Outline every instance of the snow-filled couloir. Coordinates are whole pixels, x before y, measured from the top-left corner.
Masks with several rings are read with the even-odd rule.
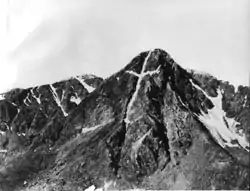
[[[201,110],[201,114],[195,114],[198,118],[205,126],[214,138],[223,148],[227,146],[230,147],[240,147],[244,149],[249,152],[249,144],[246,139],[245,135],[240,135],[236,130],[236,125],[240,123],[233,118],[230,118],[226,117],[226,114],[222,107],[222,94],[221,92],[218,88],[217,91],[218,96],[216,97],[212,97],[207,94],[202,88],[197,85],[191,80],[190,81],[194,88],[198,90],[202,91],[205,96],[212,101],[213,105],[214,105],[212,109],[208,109],[208,113],[207,114]]]

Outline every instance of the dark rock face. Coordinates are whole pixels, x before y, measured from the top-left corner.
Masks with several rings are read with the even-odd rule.
[[[8,123],[12,121],[17,114],[18,113],[18,109],[16,105],[6,100],[0,100],[0,111],[1,121],[5,123]]]
[[[5,100],[0,100],[0,113],[2,128],[6,130],[6,135],[8,140],[8,135],[14,134],[22,138],[26,142],[23,144],[29,144],[29,142],[33,144],[40,144],[41,140],[44,142],[50,141],[54,142],[58,139],[65,120],[69,112],[76,108],[80,101],[86,97],[89,93],[85,86],[88,86],[94,89],[102,82],[102,79],[94,76],[87,75],[83,76],[79,76],[63,81],[37,87],[25,89],[15,89],[5,94]],[[9,147],[6,143],[4,147]],[[39,142],[33,141],[34,140],[40,140]],[[85,85],[81,82],[87,83]]]
[[[102,82],[101,79],[90,77],[80,84],[79,77],[57,83],[19,91],[13,97],[12,93],[6,100],[17,105],[20,110],[14,117],[8,117],[8,130],[14,134],[24,134],[24,143],[19,155],[6,153],[4,170],[0,171],[0,186],[5,190],[53,189],[58,190],[83,190],[88,188],[119,189],[221,189],[249,189],[249,161],[250,91],[249,87],[239,87],[237,93],[231,84],[219,80],[209,75],[205,75],[183,69],[164,50],[157,49],[141,53],[130,62],[126,67]],[[81,101],[78,105],[71,102],[79,97]],[[92,93],[90,85],[96,88]],[[20,161],[14,165],[10,166],[16,160]],[[13,174],[24,174],[19,176]],[[12,149],[7,147],[5,142],[5,148]]]

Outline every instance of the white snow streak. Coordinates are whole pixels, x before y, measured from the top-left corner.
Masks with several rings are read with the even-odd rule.
[[[5,148],[4,150],[0,150],[0,153],[7,153],[8,152]]]
[[[108,122],[101,124],[91,127],[86,127],[82,129],[82,132],[83,134],[91,131],[94,131],[99,128],[106,125],[114,120],[109,120]]]
[[[179,95],[178,98],[178,99],[180,102],[185,108],[189,110],[189,109],[186,104],[185,105],[180,97]]]
[[[155,69],[157,70],[144,72],[140,74],[139,74],[133,71],[126,71],[126,72],[135,76],[139,78],[143,78],[148,75],[152,76],[154,74],[158,74],[160,71],[160,66],[157,67],[159,68]]]
[[[81,100],[82,99],[78,97],[76,98],[75,96],[71,96],[70,101],[77,104],[78,106],[80,104]]]
[[[151,54],[151,50],[150,50],[147,56],[144,61],[142,69],[140,74],[138,74],[132,71],[127,71],[127,72],[136,76],[139,78],[136,85],[136,89],[128,105],[126,115],[126,119],[125,117],[124,121],[126,124],[126,128],[129,123],[130,123],[129,116],[131,114],[131,110],[137,97],[139,90],[141,86],[141,83],[144,77],[149,74],[156,73],[158,72],[159,68],[155,71],[145,72],[146,68],[147,62]]]
[[[244,102],[243,107],[244,109],[246,107],[247,99],[247,94],[244,98]]]
[[[29,106],[27,102],[27,98],[25,98],[23,102],[26,106]]]
[[[88,89],[86,90],[90,93],[94,91],[96,89],[86,83],[84,80],[85,79],[81,79],[78,77],[74,78],[76,79],[82,84],[85,89]]]
[[[49,84],[51,85],[49,85],[53,96],[55,101],[56,101],[57,104],[61,109],[65,117],[69,115],[65,112],[65,111],[62,105],[58,95],[57,96],[56,89],[52,86],[54,85]]]
[[[222,108],[222,96],[221,92],[217,89],[218,96],[216,97],[211,97],[198,86],[194,84],[192,80],[190,80],[190,81],[195,88],[203,92],[207,98],[209,98],[212,102],[214,106],[212,109],[208,109],[208,114],[207,114],[202,111],[201,110],[202,115],[197,116],[201,122],[205,125],[212,135],[223,148],[226,146],[231,147],[237,147],[239,146],[243,148],[247,151],[249,152],[249,149],[246,147],[249,147],[249,143],[247,142],[246,137],[239,135],[236,131],[236,124],[240,124],[232,118],[227,118],[225,112]],[[237,144],[233,143],[232,141],[236,141],[239,143]],[[223,119],[225,119],[228,125],[228,128],[225,122]]]
[[[47,119],[48,117],[48,116],[44,111],[43,114],[44,114]]]
[[[140,139],[133,143],[132,147],[131,158],[135,160],[137,158],[137,154],[140,147],[141,147],[142,143],[146,137],[150,134],[151,130],[151,128],[148,132],[143,135]]]
[[[31,103],[30,99],[28,98],[29,94],[28,94],[24,100],[23,99],[23,103],[27,106],[31,106],[28,104]]]
[[[0,134],[3,135],[5,134],[5,132],[0,130]]]
[[[160,67],[159,65],[157,69],[152,71],[148,71],[143,74],[143,77],[147,75],[150,75],[151,76],[155,74],[159,74],[160,73],[160,69],[161,65]]]
[[[62,95],[61,100],[63,100],[65,96],[65,90],[62,90]]]
[[[43,112],[42,108],[39,108],[39,109],[42,113],[43,114],[44,114],[47,119],[48,117],[48,115],[44,112]]]
[[[38,104],[41,104],[41,99],[40,101],[41,93],[37,98],[36,95],[34,93],[33,89],[32,87],[31,92],[32,96],[35,98]]]

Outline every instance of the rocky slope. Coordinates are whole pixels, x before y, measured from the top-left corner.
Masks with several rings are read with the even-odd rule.
[[[4,95],[5,99],[0,101],[1,133],[1,144],[3,153],[0,171],[0,189],[5,190],[78,190],[166,189],[249,189],[249,155],[250,123],[250,88],[241,86],[236,90],[229,83],[221,81],[208,74],[199,74],[192,70],[186,70],[179,66],[164,50],[156,49],[155,50],[141,53],[136,57],[123,69],[103,81],[99,78],[93,77],[82,81],[75,78],[57,83],[24,90],[15,90]]]

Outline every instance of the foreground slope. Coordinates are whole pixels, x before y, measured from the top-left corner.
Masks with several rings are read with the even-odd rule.
[[[249,87],[239,87],[236,93],[234,87],[209,75],[203,75],[181,68],[164,50],[156,49],[155,50],[141,53],[130,62],[125,68],[108,78],[91,93],[86,96],[77,107],[72,109],[59,129],[51,126],[52,131],[59,132],[55,138],[49,137],[49,141],[35,144],[33,140],[28,150],[16,157],[27,163],[33,161],[38,164],[42,161],[46,165],[41,169],[31,171],[25,167],[21,170],[12,168],[13,173],[23,173],[28,176],[22,179],[17,174],[15,178],[9,176],[7,167],[1,171],[2,179],[2,187],[20,190],[67,190],[124,189],[249,189],[249,141],[250,91]],[[47,159],[33,160],[38,155]],[[10,185],[21,179],[18,186]],[[11,161],[6,161],[5,165],[12,165]],[[42,126],[38,125],[34,126],[38,128]],[[31,157],[23,159],[23,156]]]

